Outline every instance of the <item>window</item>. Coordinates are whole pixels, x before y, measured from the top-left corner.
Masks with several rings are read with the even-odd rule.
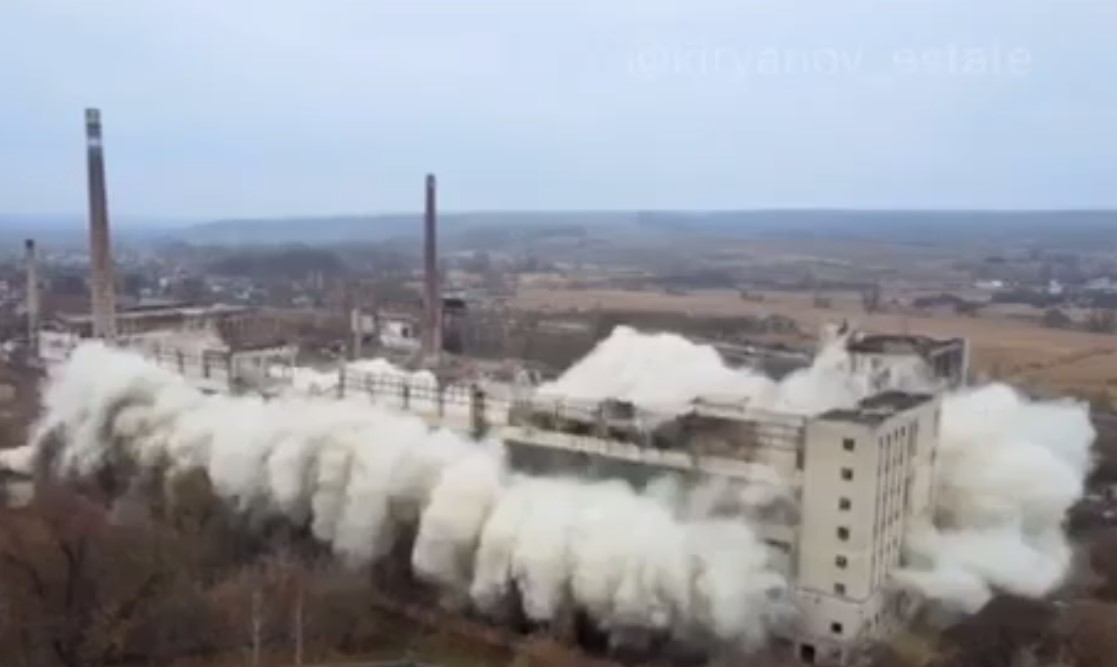
[[[796,466],[797,470],[804,470],[804,453],[802,449],[798,449],[796,453]]]
[[[842,583],[835,583],[834,587],[834,591],[836,595],[844,596],[846,593],[846,586]]]
[[[837,530],[837,535],[839,539],[843,541],[847,541],[850,536],[850,532],[848,527],[839,527]]]
[[[843,511],[847,511],[851,509],[851,500],[848,498],[839,498],[839,509]]]
[[[836,557],[835,562],[836,566],[842,569],[846,568],[848,564],[848,559],[844,556],[840,555]]]
[[[843,627],[841,623],[833,622],[835,623],[831,623],[831,632],[836,635],[841,635],[843,631]]]
[[[853,478],[853,470],[850,468],[842,468],[841,472],[841,476],[844,481],[851,481]]]
[[[816,650],[814,646],[810,644],[802,644],[799,648],[799,655],[802,662],[806,664],[814,664],[816,659]]]
[[[855,447],[855,441],[851,438],[844,438],[843,441],[843,447],[845,451],[853,451]]]

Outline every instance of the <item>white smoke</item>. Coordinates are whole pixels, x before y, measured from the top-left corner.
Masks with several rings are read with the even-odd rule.
[[[909,530],[906,546],[910,564],[897,574],[896,581],[948,605],[970,611],[982,606],[996,589],[1036,598],[1050,593],[1068,573],[1071,552],[1062,525],[1067,510],[1080,498],[1092,463],[1090,451],[1094,436],[1087,405],[1073,401],[1039,402],[1028,399],[1006,385],[996,384],[946,395],[943,399],[937,473],[935,516]],[[873,377],[854,371],[844,335],[830,335],[811,365],[777,382],[748,370],[727,368],[714,348],[695,344],[673,333],[644,334],[627,327],[620,327],[557,380],[540,388],[541,395],[586,401],[625,400],[643,408],[678,414],[687,410],[695,400],[716,398],[758,408],[810,415],[830,409],[852,407],[872,393]],[[899,361],[890,368],[889,388],[927,390],[930,384],[916,360]],[[780,493],[780,485],[769,485],[767,500]],[[744,493],[764,495],[764,489],[753,486]],[[715,487],[706,487],[711,494],[725,495]]]
[[[1086,405],[1075,401],[1033,402],[1006,385],[994,384],[949,395],[943,401],[939,451],[938,488],[935,523],[912,531],[908,547],[916,563],[926,566],[901,573],[901,580],[944,598],[969,611],[982,605],[996,589],[1033,597],[1044,596],[1061,583],[1072,562],[1062,523],[1067,511],[1084,493],[1084,481],[1092,465],[1090,448],[1095,435]]]
[[[595,403],[608,399],[626,401],[652,411],[675,415],[684,413],[697,400],[724,403],[745,403],[754,408],[798,414],[812,414],[836,407],[851,407],[868,393],[868,378],[854,373],[844,352],[845,338],[838,337],[824,345],[810,366],[792,373],[779,382],[749,369],[734,369],[727,366],[714,347],[696,344],[679,335],[671,333],[646,334],[625,326],[618,326],[586,356],[553,382],[542,385],[537,392],[538,397]]]
[[[372,562],[388,553],[404,527],[417,531],[410,559],[415,573],[445,591],[448,600],[467,601],[481,611],[496,614],[518,599],[526,616],[537,622],[553,622],[578,609],[590,616],[615,639],[648,633],[744,646],[762,640],[783,612],[786,581],[770,569],[768,551],[743,520],[696,516],[620,484],[518,476],[507,470],[500,442],[471,443],[447,431],[429,429],[421,420],[357,401],[286,397],[269,401],[257,398],[202,395],[180,377],[132,355],[91,343],[79,347],[66,364],[54,370],[44,395],[45,416],[32,447],[44,447],[52,436],[65,442],[54,461],[57,474],[86,475],[125,458],[146,466],[166,466],[170,474],[201,468],[208,475],[217,494],[238,511],[261,517],[282,517],[311,528],[312,534],[353,565]]]
[[[410,371],[400,368],[383,358],[358,360],[345,363],[341,370],[321,370],[313,368],[280,364],[273,364],[268,369],[267,375],[286,389],[285,394],[293,396],[324,395],[337,391],[342,374],[349,375],[351,381],[359,384],[367,378],[379,379],[379,386],[367,386],[368,394],[391,394],[388,398],[398,402],[400,386],[405,385],[418,390],[433,390],[438,385],[435,376],[429,371]]]
[[[180,379],[135,357],[87,344],[51,380],[39,434],[63,432],[67,443],[57,462],[63,471],[81,474],[110,463],[120,449],[142,464],[205,470],[224,499],[243,511],[272,513],[311,527],[314,535],[355,564],[385,555],[401,525],[418,528],[411,561],[415,572],[444,590],[447,600],[498,614],[514,596],[532,621],[557,622],[572,609],[584,610],[615,637],[656,630],[681,638],[705,637],[746,643],[759,640],[785,612],[786,585],[747,523],[756,508],[795,502],[780,475],[740,488],[713,483],[694,493],[665,481],[638,495],[627,485],[517,476],[507,469],[500,443],[475,443],[366,403],[287,397],[274,401],[201,396]],[[1094,435],[1086,406],[1075,402],[1035,402],[1004,385],[991,385],[943,397],[934,516],[908,530],[905,569],[896,573],[895,582],[965,611],[978,608],[996,589],[1036,597],[1050,593],[1063,579],[1071,558],[1062,524],[1067,509],[1082,495]],[[670,334],[645,335],[621,326],[589,355],[537,394],[567,400],[625,399],[641,407],[680,414],[698,399],[744,403],[753,407],[809,415],[837,407],[851,407],[871,392],[869,379],[853,371],[842,337],[827,342],[812,365],[777,382],[750,371],[727,368],[715,350]],[[0,453],[14,465],[27,462],[27,450]],[[406,376],[422,389],[429,378]],[[915,376],[892,378],[909,387]]]

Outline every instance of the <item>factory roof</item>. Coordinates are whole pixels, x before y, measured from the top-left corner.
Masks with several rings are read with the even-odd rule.
[[[219,305],[205,306],[166,306],[154,305],[143,305],[133,308],[118,309],[116,315],[117,319],[128,319],[132,320],[173,316],[196,317],[242,313],[249,310],[242,306]],[[92,322],[92,315],[88,313],[65,313],[59,315],[58,319],[68,324],[78,325]]]
[[[897,391],[886,391],[862,400],[855,408],[836,409],[820,414],[819,419],[834,421],[846,421],[870,425],[877,425],[897,414],[907,411],[933,399],[932,394],[912,393]]]
[[[851,339],[847,344],[847,349],[852,352],[863,353],[894,354],[909,353],[913,351],[924,354],[940,349],[957,346],[963,340],[958,338],[946,339],[937,339],[922,335],[898,334],[867,334],[860,337]]]

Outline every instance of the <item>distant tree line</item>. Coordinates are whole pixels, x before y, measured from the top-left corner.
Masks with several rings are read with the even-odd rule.
[[[300,280],[316,274],[329,278],[338,276],[346,273],[346,267],[336,253],[325,249],[297,246],[272,249],[257,249],[234,252],[207,263],[206,271],[218,275],[269,280],[281,279]]]

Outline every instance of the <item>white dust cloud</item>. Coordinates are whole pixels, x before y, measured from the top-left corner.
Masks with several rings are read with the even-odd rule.
[[[508,470],[500,443],[474,443],[445,431],[431,431],[420,421],[361,401],[317,400],[290,396],[275,400],[202,396],[176,377],[134,357],[93,344],[80,347],[49,383],[41,432],[66,436],[56,464],[63,473],[88,473],[112,462],[119,451],[147,465],[166,464],[173,470],[204,469],[225,501],[245,512],[279,515],[312,528],[313,534],[351,563],[366,563],[387,554],[401,526],[418,529],[411,560],[415,572],[444,591],[446,601],[499,615],[514,596],[532,621],[556,622],[573,609],[583,610],[617,640],[649,632],[743,644],[758,643],[787,612],[787,585],[750,526],[751,506],[798,494],[780,481],[744,489],[731,516],[713,512],[718,489],[687,494],[665,482],[640,495],[624,484],[519,476]],[[1062,523],[1066,510],[1081,496],[1094,434],[1085,404],[1031,401],[1005,385],[991,385],[950,394],[943,399],[934,514],[909,529],[905,565],[893,582],[956,608],[973,611],[998,590],[1030,596],[1044,596],[1060,583],[1069,566],[1069,550]],[[622,326],[558,380],[539,388],[537,397],[577,401],[627,400],[644,409],[680,415],[696,400],[746,403],[751,407],[809,415],[837,407],[851,407],[870,393],[868,378],[854,372],[842,337],[828,341],[812,365],[779,381],[725,366],[715,350],[670,334],[647,335]],[[419,387],[434,382],[424,376],[411,378]],[[3,454],[15,461],[27,451]]]
[[[645,334],[626,326],[619,326],[586,356],[553,382],[541,386],[536,393],[538,397],[587,402],[613,399],[630,402],[648,410],[675,415],[685,412],[695,400],[720,403],[747,402],[752,408],[800,414],[811,414],[837,407],[851,407],[868,393],[868,378],[852,373],[843,348],[845,339],[840,337],[826,344],[809,367],[796,371],[779,382],[748,369],[734,369],[727,366],[714,347],[694,343],[679,335],[670,333]]]
[[[410,561],[418,576],[442,588],[450,599],[467,600],[480,611],[496,613],[515,596],[530,620],[545,623],[581,609],[616,640],[655,633],[683,640],[749,645],[763,640],[776,617],[787,588],[783,577],[770,569],[767,549],[741,519],[693,517],[621,484],[519,476],[508,471],[500,442],[474,443],[445,431],[431,430],[416,417],[390,412],[366,402],[287,397],[268,401],[251,397],[203,396],[179,377],[132,355],[91,343],[77,348],[68,363],[56,369],[45,393],[45,416],[33,447],[45,447],[51,436],[65,440],[52,465],[62,475],[87,475],[124,457],[148,466],[165,465],[169,473],[203,469],[224,501],[252,516],[281,516],[312,529],[313,535],[355,566],[387,555],[402,527],[418,531]]]
[[[909,563],[896,580],[948,605],[968,611],[981,607],[996,589],[1038,598],[1059,586],[1070,565],[1070,549],[1061,523],[1067,511],[1080,497],[1092,462],[1090,452],[1094,436],[1086,404],[1073,401],[1039,402],[1027,399],[1007,385],[994,384],[946,395],[943,399],[935,515],[909,530],[907,549]],[[831,334],[810,366],[776,381],[748,370],[728,368],[713,347],[695,344],[672,333],[644,334],[627,327],[620,327],[557,380],[540,388],[540,395],[581,401],[624,400],[649,410],[681,414],[699,400],[734,401],[756,408],[809,415],[835,408],[850,408],[869,395],[872,384],[867,374],[854,372],[844,336]],[[929,387],[931,380],[909,359],[892,365],[889,387],[908,390]]]
[[[1092,465],[1091,446],[1095,435],[1086,405],[1075,401],[1032,402],[1004,384],[994,384],[955,393],[943,399],[935,525],[913,530],[908,542],[914,565],[900,579],[943,598],[968,611],[985,603],[995,589],[1032,597],[1044,596],[1061,583],[1071,564],[1071,553],[1062,524],[1067,511],[1084,493],[1084,481]]]

